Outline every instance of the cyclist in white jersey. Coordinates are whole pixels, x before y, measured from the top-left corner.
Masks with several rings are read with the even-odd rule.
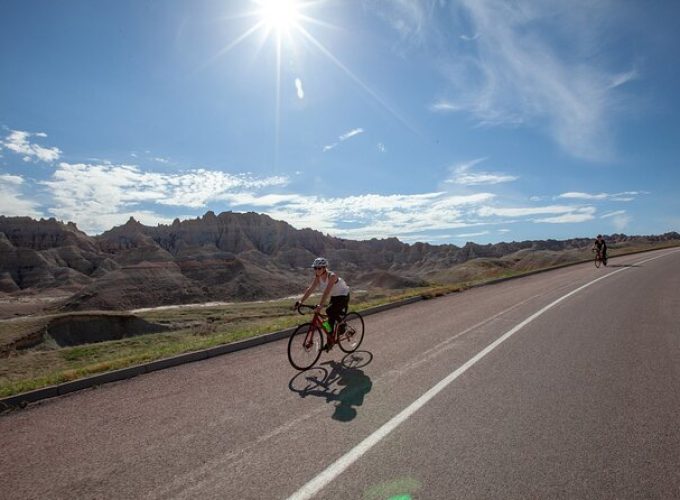
[[[294,309],[297,309],[298,305],[303,302],[319,287],[322,291],[322,295],[318,305],[316,307],[315,312],[320,312],[323,307],[328,304],[326,311],[331,328],[334,328],[335,323],[346,313],[349,303],[350,288],[343,279],[333,272],[328,269],[328,260],[322,257],[315,259],[312,265],[314,269],[314,279],[311,284],[305,291],[300,301],[295,303]]]

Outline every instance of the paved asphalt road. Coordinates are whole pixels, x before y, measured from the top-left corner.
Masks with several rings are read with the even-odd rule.
[[[368,317],[366,340],[357,354],[344,357],[337,349],[323,356],[315,369],[299,374],[288,365],[285,340],[43,402],[0,417],[0,497],[5,498],[255,498],[396,498],[680,498],[680,250],[665,250],[611,259],[608,269],[584,264],[425,301]]]

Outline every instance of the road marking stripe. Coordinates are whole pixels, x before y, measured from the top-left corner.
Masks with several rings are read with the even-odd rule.
[[[575,289],[552,302],[524,320],[508,331],[434,386],[394,417],[340,458],[290,496],[287,500],[307,500],[316,494],[385,437],[433,398],[461,375],[510,337],[525,326],[558,304],[586,288],[604,279],[631,268],[623,267],[587,283]],[[676,250],[635,263],[633,266],[640,265],[664,256],[680,251]]]

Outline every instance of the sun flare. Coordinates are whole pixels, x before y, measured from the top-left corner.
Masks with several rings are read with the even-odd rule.
[[[298,0],[261,0],[257,2],[260,7],[259,13],[262,21],[268,29],[273,29],[277,31],[288,31],[298,25],[300,17],[299,6]]]
[[[353,81],[411,130],[414,129],[376,93],[357,76],[317,39],[308,27],[323,27],[338,30],[337,26],[319,19],[312,15],[316,9],[324,4],[326,0],[249,0],[252,9],[224,19],[253,19],[253,24],[217,52],[206,65],[213,62],[247,40],[257,38],[257,53],[267,42],[275,50],[274,78],[275,84],[275,164],[278,164],[278,152],[279,148],[282,78],[287,78],[291,75],[283,75],[283,60],[291,60],[302,52],[300,48],[317,50],[341,70]],[[295,83],[296,94],[297,99],[304,99],[301,76],[296,76]]]

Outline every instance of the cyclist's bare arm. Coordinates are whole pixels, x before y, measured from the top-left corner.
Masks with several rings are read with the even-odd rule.
[[[300,304],[304,303],[309,296],[318,286],[318,279],[319,278],[315,277],[312,282],[310,286],[306,289],[302,297],[298,302]],[[293,309],[295,309],[297,304],[293,306]]]

